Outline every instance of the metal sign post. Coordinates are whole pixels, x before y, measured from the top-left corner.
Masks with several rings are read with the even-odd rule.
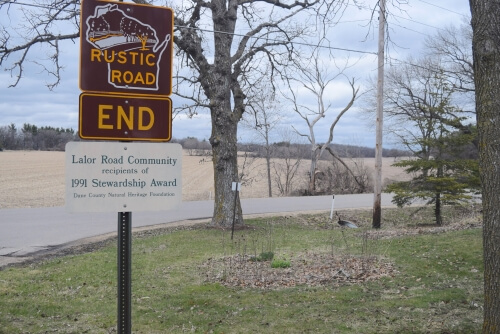
[[[236,209],[236,205],[237,201],[238,193],[241,188],[241,183],[236,182],[232,182],[232,190],[236,192],[235,194],[234,201],[233,216],[232,227],[231,240],[233,240],[234,230],[235,223]]]
[[[79,134],[82,139],[97,139],[121,141],[167,141],[171,140],[172,101],[167,97],[172,94],[173,36],[173,10],[166,7],[133,4],[103,0],[97,1],[81,0],[80,39],[80,88],[84,93],[80,95]],[[117,333],[122,334],[131,334],[131,250],[132,246],[131,215],[135,207],[144,210],[159,208],[158,202],[172,203],[169,198],[181,199],[173,189],[178,188],[182,194],[180,170],[178,163],[179,182],[168,175],[154,174],[158,167],[162,174],[175,165],[178,160],[156,151],[159,147],[154,144],[148,144],[148,149],[155,150],[154,155],[146,149],[135,151],[136,144],[122,145],[112,150],[110,145],[99,145],[86,146],[86,152],[79,152],[80,144],[70,144],[69,148],[75,149],[72,155],[66,150],[67,175],[66,190],[66,207],[71,211],[107,211],[114,208],[127,208],[128,212],[118,212],[118,275],[117,298],[118,306]]]
[[[131,267],[132,233],[131,229],[132,217],[132,212],[118,212],[118,256],[117,260],[118,266],[118,290],[117,303],[118,301],[117,324],[118,334],[131,334],[131,298]]]

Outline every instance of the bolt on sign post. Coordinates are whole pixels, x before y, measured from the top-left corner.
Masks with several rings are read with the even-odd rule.
[[[81,0],[80,53],[80,67],[79,84],[81,90],[79,116],[79,135],[83,139],[126,141],[154,141],[167,142],[171,140],[172,102],[168,97],[172,92],[173,30],[173,10],[169,8],[104,0]],[[163,156],[165,148],[159,149],[151,143],[141,147],[141,153],[150,152],[147,158],[137,160],[138,151],[130,161],[130,155],[120,150],[137,149],[136,145],[116,148],[107,143],[90,147],[86,144],[66,147],[67,175],[71,174],[72,168],[81,174],[66,179],[66,206],[71,209],[88,208],[106,211],[115,205],[103,206],[104,202],[125,207],[128,212],[118,212],[118,301],[117,330],[119,334],[131,332],[131,208],[153,209],[157,207],[158,196],[170,196],[170,191],[158,191],[161,186],[177,187],[177,183],[136,166],[136,162],[151,164],[151,170],[155,169],[156,161],[174,161]],[[86,158],[92,154],[96,155],[92,163]],[[95,170],[100,175],[88,175],[89,170]],[[146,192],[147,186],[156,188]],[[98,168],[92,164],[106,165]],[[96,194],[104,196],[97,200]],[[128,175],[123,178],[122,171]],[[81,161],[84,168],[79,168]],[[111,157],[120,153],[119,157]],[[72,167],[68,173],[68,166]]]

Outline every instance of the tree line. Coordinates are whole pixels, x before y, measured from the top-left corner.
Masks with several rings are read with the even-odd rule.
[[[375,149],[371,147],[353,145],[335,144],[329,144],[330,149],[335,152],[338,156],[346,158],[373,158],[375,155]],[[189,155],[194,155],[201,156],[209,154],[211,149],[210,143],[206,140],[201,140],[194,137],[188,137],[181,139],[172,138],[172,142],[178,143],[182,145],[183,149],[187,150]],[[311,145],[289,141],[278,141],[270,143],[270,145],[276,153],[276,157],[280,156],[280,148],[287,147],[294,147],[294,158],[311,159]],[[266,154],[266,145],[258,142],[237,143],[238,152],[247,152],[254,157],[261,158],[265,158]],[[387,148],[383,150],[383,156],[397,158],[412,156],[412,151],[393,148]],[[323,156],[321,160],[332,160],[327,156]]]
[[[56,127],[48,126],[39,126],[25,122],[22,127],[18,128],[13,122],[9,125],[0,126],[0,148],[7,150],[34,150],[63,151],[67,142],[81,140],[78,135],[78,132],[71,128]],[[180,144],[187,151],[189,155],[196,155],[200,156],[211,154],[211,145],[207,140],[203,140],[193,137],[180,138],[182,139],[173,138],[171,142]],[[372,158],[375,154],[374,148],[353,145],[331,144],[330,147],[334,151],[341,157],[350,158]],[[274,149],[276,157],[284,156],[281,148],[288,147],[293,147],[293,158],[307,159],[311,159],[311,149],[309,144],[296,143],[288,141],[281,141],[270,144]],[[248,143],[238,143],[238,151],[243,152],[247,152],[257,158],[264,158],[266,154],[266,150],[263,144],[247,142]],[[406,157],[412,155],[411,151],[392,148],[383,150],[384,157],[395,157],[393,158]],[[328,156],[324,156],[322,160],[330,160]]]
[[[67,142],[72,141],[79,140],[77,133],[71,128],[63,128],[48,126],[39,126],[27,123],[24,123],[22,128],[18,128],[13,122],[9,125],[5,126],[0,126],[0,150],[35,150],[58,151],[64,151]]]

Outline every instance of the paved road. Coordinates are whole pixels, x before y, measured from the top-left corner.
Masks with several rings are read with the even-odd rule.
[[[85,238],[116,232],[117,230],[118,213],[67,213],[64,207],[50,207],[48,208],[14,209],[6,209],[0,210],[0,256],[7,257],[22,257],[40,251],[52,248]],[[242,199],[242,208],[244,215],[324,210],[329,212],[332,204],[332,196],[317,196],[313,197],[290,197],[251,199]],[[191,201],[182,203],[178,209],[170,211],[132,212],[132,227],[140,227],[170,223],[179,221],[210,218],[213,210],[213,201]],[[358,208],[371,208],[373,204],[373,194],[362,194],[360,195],[335,195],[335,209]],[[382,206],[391,206],[391,196],[383,193],[382,200]]]

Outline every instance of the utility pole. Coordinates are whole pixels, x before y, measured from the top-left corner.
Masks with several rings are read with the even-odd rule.
[[[384,52],[385,44],[386,8],[386,0],[379,0],[379,21],[378,44],[378,69],[377,92],[377,105],[376,128],[375,166],[374,198],[373,215],[372,228],[381,228],[381,203],[382,181],[382,149],[383,127],[383,104],[384,70],[384,60],[385,56]]]

